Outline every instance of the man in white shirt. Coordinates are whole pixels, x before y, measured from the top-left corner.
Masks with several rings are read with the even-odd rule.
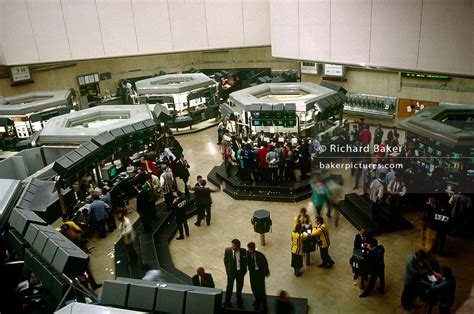
[[[255,298],[254,306],[256,310],[260,310],[261,305],[263,308],[263,313],[268,313],[268,308],[265,283],[265,278],[269,276],[270,273],[267,260],[263,253],[256,251],[256,246],[254,242],[251,242],[247,244],[248,249],[247,253],[248,267],[250,276],[250,280],[252,292]]]
[[[244,278],[247,272],[247,257],[246,250],[241,248],[241,242],[237,239],[233,239],[231,247],[225,248],[224,260],[227,276],[227,284],[225,298],[224,307],[232,307],[231,303],[231,299],[234,285],[234,281],[236,281],[237,291],[236,290],[237,302],[238,306],[241,306],[243,304],[242,295],[242,291],[244,282]]]
[[[384,184],[386,176],[385,173],[380,173],[379,177],[377,179],[373,180],[370,186],[369,196],[373,203],[372,208],[372,219],[376,222],[379,218],[380,206],[381,206],[383,202],[384,192],[385,189]]]
[[[389,207],[391,218],[395,218],[393,217],[399,212],[399,208],[401,204],[401,200],[403,196],[407,193],[407,190],[405,185],[401,178],[401,176],[397,174],[395,174],[390,182],[387,187],[387,191],[389,196]]]

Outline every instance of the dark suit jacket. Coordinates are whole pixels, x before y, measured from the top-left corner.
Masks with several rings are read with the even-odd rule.
[[[264,254],[256,250],[255,254],[256,262],[259,269],[258,271],[255,270],[255,264],[254,262],[251,254],[247,254],[247,256],[248,268],[251,276],[256,272],[265,276],[269,276],[269,269],[268,262]]]
[[[199,275],[197,275],[197,274],[192,277],[192,281],[194,286],[200,286],[204,287],[215,288],[215,286],[212,275],[208,273],[206,273],[204,277],[204,278],[207,283],[207,285],[201,285],[201,283],[199,279]]]
[[[212,205],[211,191],[209,188],[205,187],[200,187],[200,186],[194,188],[195,194],[194,193],[195,199],[196,206],[197,205],[203,205],[208,206]]]
[[[137,211],[140,215],[141,216],[148,216],[149,212],[149,204],[147,196],[147,194],[145,191],[141,191],[141,192],[137,194],[136,201]]]
[[[236,274],[236,270],[234,266],[233,259],[233,251],[231,247],[225,249],[224,260],[227,275],[231,275]],[[245,249],[241,248],[239,249],[240,253],[240,270],[239,274],[241,274],[245,275],[247,271],[247,254]]]
[[[171,206],[173,212],[174,212],[177,224],[178,223],[183,223],[187,221],[186,212],[186,206],[187,202],[184,198],[180,197],[174,200]]]

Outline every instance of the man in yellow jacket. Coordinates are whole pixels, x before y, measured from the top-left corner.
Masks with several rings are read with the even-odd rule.
[[[328,253],[328,249],[330,244],[329,231],[326,225],[324,222],[322,217],[316,217],[316,225],[312,231],[312,236],[318,237],[317,243],[319,247],[322,263],[317,267],[331,268],[335,263],[331,258]]]

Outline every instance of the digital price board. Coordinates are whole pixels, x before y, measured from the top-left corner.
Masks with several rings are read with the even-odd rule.
[[[403,72],[401,73],[402,77],[415,78],[425,79],[444,80],[448,80],[452,78],[448,75],[438,74],[420,73],[414,72]]]

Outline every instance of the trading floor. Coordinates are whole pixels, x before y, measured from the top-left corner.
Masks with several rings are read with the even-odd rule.
[[[309,299],[309,313],[362,313],[366,312],[391,313],[406,313],[400,303],[407,257],[414,253],[420,234],[422,212],[410,212],[403,214],[416,228],[377,236],[378,241],[385,247],[385,263],[386,291],[382,296],[375,289],[369,297],[360,300],[361,290],[355,284],[349,261],[352,254],[353,240],[357,230],[342,215],[336,228],[337,214],[328,219],[324,210],[323,218],[327,220],[331,236],[331,244],[329,252],[336,265],[331,269],[323,269],[317,267],[320,262],[319,251],[311,253],[311,265],[303,268],[301,277],[295,277],[291,267],[290,236],[293,226],[293,219],[300,207],[308,206],[309,199],[296,203],[285,203],[235,200],[223,192],[212,193],[213,201],[213,208],[211,225],[194,226],[195,217],[189,218],[190,236],[182,241],[171,240],[170,249],[175,267],[190,276],[194,275],[198,267],[203,267],[212,274],[217,288],[225,289],[226,277],[223,261],[224,249],[229,246],[232,239],[237,238],[241,240],[243,246],[252,241],[257,242],[257,249],[267,256],[271,273],[266,282],[268,295],[277,295],[281,289],[287,290],[291,297],[300,297]],[[216,127],[194,134],[184,135],[179,137],[186,158],[190,164],[191,186],[195,184],[196,175],[206,175],[221,159],[219,148],[215,143]],[[448,236],[446,247],[447,255],[438,259],[441,264],[451,267],[457,278],[456,297],[454,308],[458,308],[469,296],[471,289],[471,282],[467,278],[474,278],[474,251],[468,240]],[[114,279],[113,254],[114,243],[119,237],[119,232],[115,231],[104,239],[95,238],[88,243],[92,246],[91,269],[97,282]],[[271,233],[266,234],[266,246],[260,246],[258,234],[254,233],[251,221],[253,211],[260,209],[270,210],[273,223]],[[353,192],[353,179],[348,171],[342,171],[344,194]],[[131,212],[128,217],[133,221],[139,217],[135,211],[135,202],[133,198],[127,207]],[[414,313],[425,313],[425,305],[418,301]],[[251,293],[249,280],[247,275],[244,286],[244,292]],[[209,184],[214,189],[219,188]]]

